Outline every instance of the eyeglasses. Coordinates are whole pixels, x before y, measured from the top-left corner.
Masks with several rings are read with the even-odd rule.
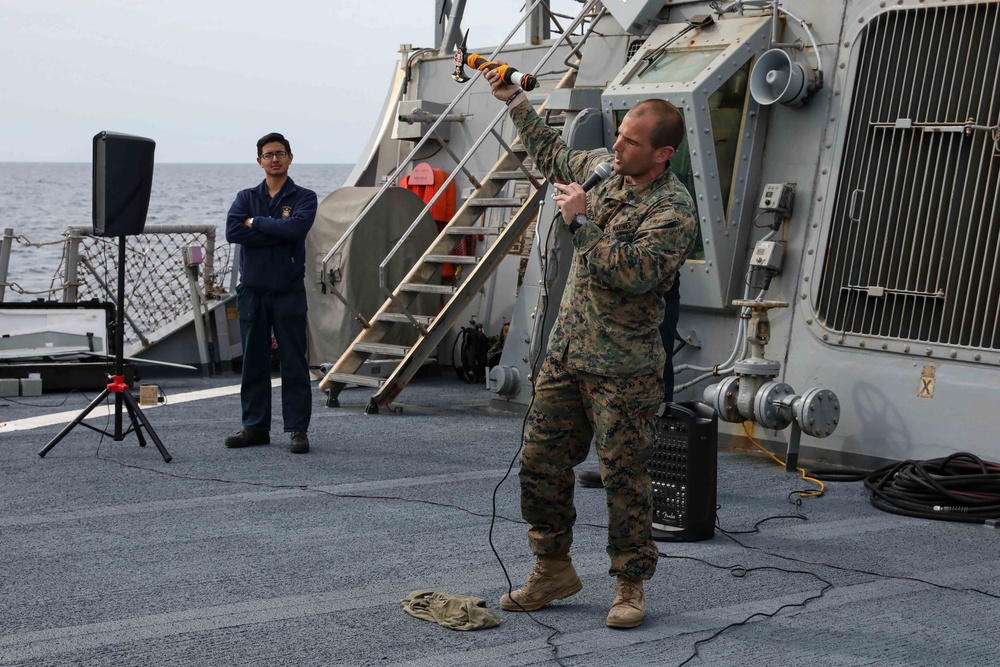
[[[260,158],[264,160],[270,160],[274,158],[284,159],[290,155],[290,153],[283,151],[279,151],[277,152],[270,152],[262,154]]]

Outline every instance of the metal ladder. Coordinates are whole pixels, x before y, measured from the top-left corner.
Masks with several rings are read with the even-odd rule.
[[[352,384],[376,388],[365,412],[377,415],[380,406],[390,407],[393,401],[457,322],[469,304],[537,215],[545,183],[540,174],[525,165],[526,151],[518,142],[508,146],[495,131],[491,130],[504,148],[504,153],[482,180],[479,186],[449,222],[319,384],[320,390],[328,394],[327,406],[339,406],[337,397],[345,385]],[[401,360],[394,371],[385,379],[355,373],[372,353]],[[468,235],[481,235],[494,237],[482,257],[449,255],[460,238]],[[434,316],[409,312],[414,297],[422,293],[442,294],[451,298]],[[392,328],[399,325],[415,327],[419,333],[417,341],[410,346],[385,344],[381,342]],[[489,208],[517,208],[504,227],[490,227],[474,224]],[[446,264],[465,265],[454,285],[433,284],[428,281]],[[510,181],[525,181],[530,185],[525,199],[497,196]]]
[[[507,111],[502,109],[487,130],[458,162],[456,173],[480,147],[486,136],[492,134],[503,148],[502,155],[481,181],[465,171],[476,189],[398,285],[392,291],[385,283],[385,268],[424,215],[444,191],[443,187],[380,265],[380,283],[388,298],[369,321],[352,306],[331,281],[332,293],[352,310],[364,328],[320,382],[318,388],[328,394],[327,407],[337,407],[339,392],[349,384],[375,388],[365,412],[377,415],[381,406],[391,409],[392,403],[448,333],[515,243],[519,240],[537,215],[546,183],[540,174],[525,164],[526,151],[518,141],[508,145],[494,128]],[[450,255],[458,239],[468,235],[492,236],[493,240],[482,257]],[[401,359],[393,372],[384,379],[356,372],[372,354]],[[411,313],[415,297],[422,293],[439,294],[451,297],[443,308],[433,315]],[[493,228],[474,224],[488,208],[505,207],[517,209],[505,226]],[[429,283],[444,263],[468,266],[454,286]],[[409,345],[396,345],[384,343],[387,334],[398,325],[414,327],[418,333],[416,342]],[[510,181],[525,181],[529,185],[525,198],[497,197]],[[596,0],[590,0],[567,30],[567,35],[585,20],[597,5]],[[428,135],[412,149],[411,157],[454,108],[453,101],[428,131]],[[575,83],[576,69],[572,66],[554,89],[571,88]],[[541,60],[539,68],[557,48],[558,41]],[[336,245],[323,260],[325,273],[328,259],[338,250]],[[538,110],[542,114],[549,101],[547,97]],[[367,207],[344,236],[351,233]],[[536,0],[529,10],[537,7],[541,0]],[[472,85],[470,80],[462,94]],[[443,186],[451,182],[454,172]]]

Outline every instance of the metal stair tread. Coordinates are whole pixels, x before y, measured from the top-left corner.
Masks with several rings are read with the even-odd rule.
[[[389,322],[401,322],[410,323],[409,319],[405,313],[391,312],[376,313],[375,320]],[[422,315],[413,315],[413,318],[419,323],[426,325],[431,324],[435,318],[434,316]]]
[[[488,207],[520,207],[524,202],[524,198],[514,197],[477,197],[471,198],[466,202],[471,206]]]
[[[456,225],[446,227],[446,233],[453,235],[475,235],[479,234],[496,235],[502,232],[504,228],[498,227],[476,226],[460,226]]]
[[[356,342],[353,347],[354,351],[367,353],[384,354],[396,357],[405,357],[412,346],[408,346],[379,343]]]
[[[528,180],[526,175],[522,170],[494,171],[489,176],[490,180],[497,181]],[[529,170],[531,177],[537,180],[541,180],[543,176],[541,173],[535,170]]]
[[[382,378],[365,375],[342,373],[329,373],[325,378],[331,381],[341,383],[346,385],[353,384],[369,387],[378,388],[384,383],[384,379]]]
[[[477,257],[464,255],[446,255],[430,254],[423,257],[424,262],[437,263],[470,264],[475,264],[477,260]]]
[[[450,295],[454,293],[455,288],[450,286],[421,283],[405,283],[399,286],[400,291],[410,292],[441,294]]]

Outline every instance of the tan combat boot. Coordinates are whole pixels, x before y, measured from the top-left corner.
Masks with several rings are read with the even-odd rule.
[[[613,604],[606,620],[606,626],[614,628],[631,628],[639,626],[644,618],[645,606],[644,601],[643,580],[620,575],[617,578],[616,592]]]
[[[500,601],[501,608],[507,611],[534,611],[557,599],[564,599],[582,590],[582,584],[576,573],[569,556],[539,556],[533,569],[525,583],[511,594],[504,594]]]

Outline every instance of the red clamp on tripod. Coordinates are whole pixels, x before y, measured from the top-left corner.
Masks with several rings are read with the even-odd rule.
[[[112,381],[107,386],[107,391],[111,393],[122,393],[128,390],[129,386],[124,381],[124,375],[115,375],[111,377]]]

